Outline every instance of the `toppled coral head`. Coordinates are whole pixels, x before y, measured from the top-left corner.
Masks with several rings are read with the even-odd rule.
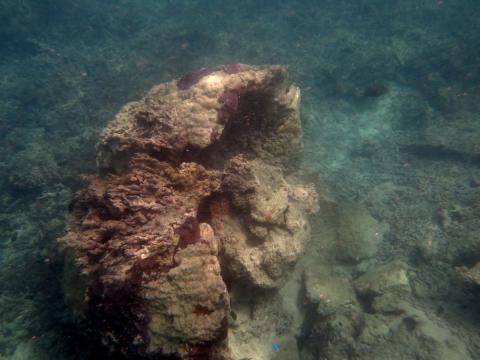
[[[300,90],[289,82],[287,69],[282,66],[252,66],[241,64],[230,64],[194,71],[175,81],[156,86],[140,101],[127,104],[101,134],[97,146],[97,162],[100,175],[92,175],[72,203],[69,233],[59,241],[67,253],[66,288],[69,304],[80,314],[93,334],[114,352],[135,356],[149,356],[155,354],[173,354],[182,359],[216,359],[233,360],[227,343],[230,302],[226,279],[266,290],[280,286],[303,249],[309,234],[309,225],[305,214],[316,212],[316,193],[311,185],[304,184],[294,176],[304,152],[299,115]]]

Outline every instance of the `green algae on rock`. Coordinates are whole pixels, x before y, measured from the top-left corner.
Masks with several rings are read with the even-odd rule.
[[[252,66],[235,63],[193,73],[178,80],[156,86],[140,101],[127,104],[101,134],[97,147],[97,164],[100,175],[87,177],[87,186],[77,194],[73,202],[69,233],[59,241],[67,251],[71,266],[80,274],[81,282],[65,282],[69,302],[89,327],[90,331],[114,352],[132,355],[174,354],[183,359],[234,359],[227,342],[230,296],[226,285],[240,281],[248,287],[273,289],[281,285],[304,248],[309,235],[308,215],[317,211],[317,196],[312,184],[303,184],[296,176],[303,150],[299,112],[300,90],[289,82],[286,68],[281,66]],[[67,271],[71,279],[76,271]]]

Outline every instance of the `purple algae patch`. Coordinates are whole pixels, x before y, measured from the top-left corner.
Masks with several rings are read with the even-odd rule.
[[[229,90],[225,92],[219,97],[219,102],[223,105],[223,109],[230,113],[234,113],[237,110],[239,101],[239,93],[235,90]]]
[[[239,104],[240,97],[244,92],[243,87],[238,89],[227,90],[223,93],[222,93],[218,99],[219,103],[223,105],[219,111],[218,109],[218,114],[217,118],[219,123],[225,124],[232,115],[237,111]]]

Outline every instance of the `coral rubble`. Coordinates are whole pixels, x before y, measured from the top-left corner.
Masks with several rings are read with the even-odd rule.
[[[227,289],[235,284],[260,289],[272,289],[280,286],[305,246],[310,231],[307,216],[317,211],[317,195],[312,185],[304,184],[295,176],[303,151],[299,113],[300,90],[289,82],[286,69],[281,66],[254,66],[232,64],[200,70],[186,75],[179,80],[156,86],[140,101],[127,104],[101,134],[97,147],[98,175],[88,176],[86,187],[77,194],[70,208],[72,214],[68,234],[59,240],[71,264],[65,273],[66,298],[77,314],[84,319],[93,333],[114,352],[135,355],[174,354],[183,359],[232,359],[227,340],[230,311],[230,295]]]

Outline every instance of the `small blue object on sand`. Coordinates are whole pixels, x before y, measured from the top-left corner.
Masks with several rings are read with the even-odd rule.
[[[280,350],[280,348],[279,344],[278,344],[274,342],[272,342],[272,349],[277,352],[281,351]]]

